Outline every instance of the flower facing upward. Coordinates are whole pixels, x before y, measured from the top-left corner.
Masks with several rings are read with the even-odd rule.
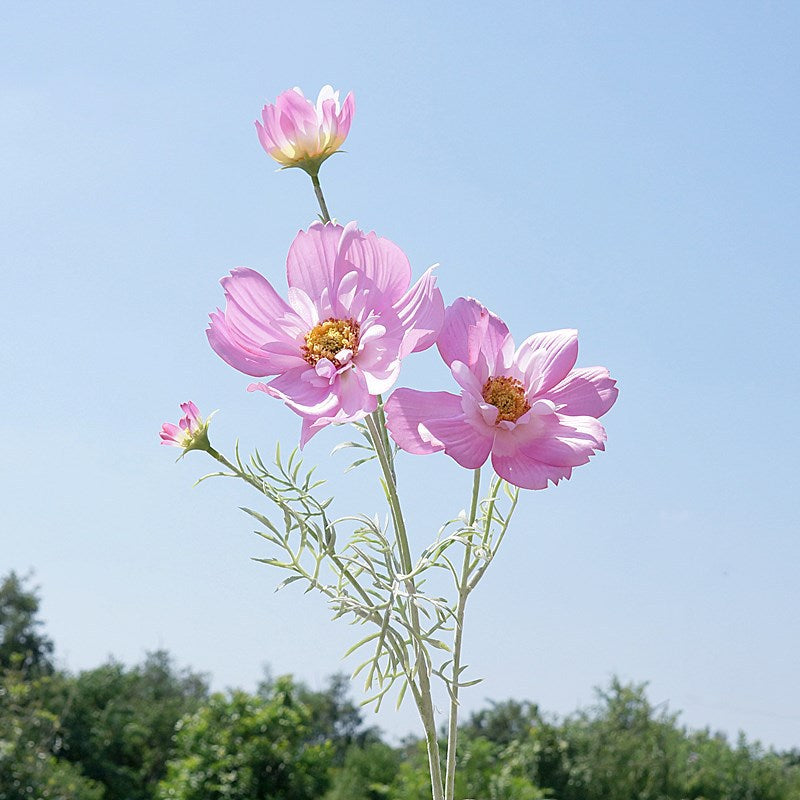
[[[397,245],[372,233],[363,234],[353,221],[347,225],[313,223],[307,231],[300,231],[291,245],[287,259],[288,303],[281,299],[265,278],[251,269],[239,268],[221,281],[226,294],[226,310],[213,312],[207,334],[212,348],[226,363],[251,376],[277,376],[268,382],[250,384],[249,391],[262,391],[283,401],[302,418],[301,446],[326,424],[359,420],[377,408],[377,395],[389,390],[396,381],[403,356],[432,346],[444,320],[444,304],[430,268],[412,287],[409,261]]]
[[[422,455],[443,450],[465,468],[477,469],[490,457],[496,474],[520,488],[541,489],[571,475],[572,468],[587,462],[594,452],[603,449],[607,433],[597,419],[608,411],[619,394],[607,370],[601,367],[573,369],[578,354],[577,332],[569,329],[531,335],[517,349],[505,323],[473,299],[459,298],[446,310],[444,326],[437,342],[439,351],[462,390],[460,396],[446,392],[425,392],[402,388],[395,391],[386,402],[387,425],[394,441],[405,451]]]
[[[184,414],[177,425],[167,422],[163,423],[160,434],[162,444],[181,448],[186,452],[190,450],[208,450],[210,446],[208,438],[208,429],[210,418],[203,420],[197,407],[192,401],[180,404],[181,409]]]
[[[348,135],[354,111],[355,102],[352,93],[348,94],[340,107],[339,93],[327,84],[321,90],[315,104],[305,97],[300,89],[296,87],[279,95],[275,104],[266,104],[262,111],[262,120],[255,123],[260,143],[266,152],[283,167],[300,167],[311,173],[316,173],[321,163],[340,148]]]

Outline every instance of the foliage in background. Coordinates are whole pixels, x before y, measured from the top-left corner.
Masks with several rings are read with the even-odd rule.
[[[0,670],[11,668],[19,669],[26,677],[49,673],[52,668],[51,658],[53,650],[53,642],[40,631],[42,623],[38,620],[39,601],[36,591],[25,588],[25,581],[12,571],[0,584]]]
[[[143,664],[130,668],[112,661],[95,669],[83,671],[69,681],[69,697],[62,715],[63,757],[82,766],[84,773],[105,786],[107,800],[150,800],[166,769],[176,725],[181,718],[196,711],[206,702],[208,691],[205,677],[186,671],[176,671],[167,653],[159,651],[147,655]]]
[[[157,793],[158,800],[260,800],[270,798],[285,800],[307,800],[321,796],[328,784],[329,768],[333,748],[330,742],[311,743],[311,713],[310,708],[297,699],[294,685],[289,678],[281,678],[275,684],[270,697],[264,698],[236,690],[228,695],[214,694],[198,712],[182,720],[177,731],[175,757],[169,764],[166,778]]]
[[[428,800],[430,788],[425,744],[414,739],[397,748],[381,740],[377,730],[365,727],[361,713],[348,696],[348,679],[335,675],[321,692],[285,678],[265,678],[255,694],[240,691],[210,695],[203,675],[175,668],[166,652],[150,653],[141,665],[129,667],[113,662],[73,675],[52,667],[52,643],[40,632],[38,595],[13,574],[0,585],[0,655],[0,800],[320,800]],[[800,800],[800,750],[776,753],[740,737],[735,743],[709,731],[690,731],[679,724],[678,715],[648,700],[644,685],[627,685],[615,679],[597,694],[596,705],[561,719],[543,715],[535,704],[512,700],[493,704],[474,714],[460,728],[456,797],[492,800]]]

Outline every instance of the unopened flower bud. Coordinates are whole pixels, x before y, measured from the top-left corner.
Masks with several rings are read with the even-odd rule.
[[[298,167],[315,176],[323,161],[340,149],[348,134],[354,112],[355,100],[350,92],[340,106],[339,93],[327,84],[321,90],[315,104],[304,96],[301,90],[296,87],[279,95],[275,104],[266,104],[262,111],[262,120],[255,123],[260,143],[268,155],[284,167]]]
[[[181,448],[185,452],[192,450],[199,450],[210,451],[211,446],[208,437],[208,429],[211,417],[204,420],[200,415],[199,408],[190,401],[179,405],[184,414],[177,425],[167,422],[163,423],[160,434],[162,444]]]

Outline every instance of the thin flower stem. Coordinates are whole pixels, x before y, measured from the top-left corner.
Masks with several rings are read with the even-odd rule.
[[[379,426],[379,430],[381,431],[386,453],[389,457],[389,462],[391,469],[393,479],[396,484],[396,476],[392,446],[389,436],[386,421],[382,396],[378,394],[378,406],[377,410]]]
[[[401,559],[401,563],[406,574],[412,571],[412,562],[405,524],[397,492],[396,481],[393,474],[391,451],[387,451],[381,428],[380,417],[374,411],[365,420],[382,469],[389,502],[396,525],[396,535]]]
[[[519,497],[519,489],[515,487],[512,500],[511,505],[506,515],[499,534],[496,541],[493,545],[491,552],[484,562],[476,571],[469,583],[467,589],[468,594],[472,592],[485,573],[489,565],[496,555],[511,521],[513,515],[518,503]],[[493,496],[491,508],[493,508],[495,499]],[[491,521],[487,520],[487,527]]]
[[[406,587],[409,594],[409,607],[412,625],[416,634],[414,643],[419,681],[419,687],[415,697],[425,732],[429,763],[433,800],[443,800],[443,785],[439,749],[433,705],[427,656],[420,644],[421,632],[418,610],[414,599],[415,587],[413,578],[407,578]],[[366,417],[365,421],[381,466],[388,499],[392,513],[402,568],[407,575],[411,573],[413,568],[405,524],[398,496],[391,451],[387,447],[380,414],[376,411]]]
[[[331,217],[329,213],[317,174],[311,173],[310,175],[314,189],[322,214],[321,213],[323,223],[331,222]]]
[[[469,592],[468,583],[470,575],[471,547],[466,543],[459,587],[459,596],[456,610],[452,666],[452,682],[450,688],[451,699],[448,726],[447,758],[445,788],[445,800],[454,800],[457,740],[458,728],[458,699],[461,664],[462,640],[465,608]],[[476,518],[481,478],[481,471],[479,467],[474,473],[472,496],[468,522],[470,526],[474,525]]]

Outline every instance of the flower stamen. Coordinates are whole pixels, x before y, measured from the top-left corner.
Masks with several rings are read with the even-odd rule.
[[[360,335],[360,327],[358,322],[351,318],[343,319],[330,318],[316,325],[305,335],[305,344],[302,348],[303,358],[314,367],[320,359],[328,359],[338,368],[343,365],[337,357],[344,350],[356,353]]]
[[[510,377],[500,376],[489,378],[485,383],[482,391],[482,395],[485,402],[496,407],[499,411],[496,422],[507,421],[514,422],[532,408],[526,399],[524,387],[520,381]]]

